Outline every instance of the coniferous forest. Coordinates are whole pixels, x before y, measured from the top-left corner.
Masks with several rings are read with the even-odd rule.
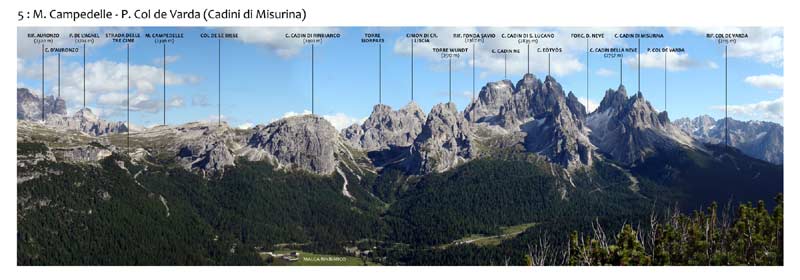
[[[695,193],[724,188],[723,182],[708,182],[705,188],[681,184],[682,176],[636,173],[639,183],[634,189],[626,172],[603,162],[566,180],[545,161],[497,159],[475,160],[450,171],[422,176],[410,176],[387,169],[380,173],[356,178],[355,174],[347,174],[351,199],[340,195],[344,177],[315,175],[306,172],[278,170],[266,162],[240,162],[223,176],[204,177],[171,165],[137,165],[124,155],[114,154],[96,164],[50,162],[18,167],[19,172],[38,170],[52,174],[18,183],[18,265],[271,265],[258,254],[281,248],[342,256],[353,255],[351,248],[357,248],[364,262],[386,265],[783,265],[783,200],[780,189],[761,188],[762,192],[736,191],[746,195],[726,200],[698,200]],[[735,185],[740,188],[782,185],[782,176],[764,176]],[[34,142],[18,145],[18,157],[41,153],[49,148]],[[781,166],[758,164],[746,167],[765,174],[780,172]],[[726,165],[694,166],[696,172],[724,172]],[[670,162],[691,165],[693,161],[681,160],[682,155],[671,155]],[[740,156],[730,152],[730,164],[735,164]]]

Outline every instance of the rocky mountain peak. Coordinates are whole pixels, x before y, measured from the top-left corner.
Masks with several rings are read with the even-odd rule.
[[[153,154],[169,155],[180,165],[186,169],[197,172],[205,176],[210,175],[222,175],[226,167],[235,166],[234,143],[239,142],[230,128],[224,123],[220,125],[203,122],[192,122],[175,126],[163,125],[143,129],[131,136],[137,142],[143,144],[145,150],[137,151],[138,155],[131,154],[131,157],[141,161]]]
[[[708,115],[702,115],[696,118],[695,117],[695,121],[698,121],[705,124],[713,125],[714,121],[715,122],[714,118]]]
[[[83,108],[79,110],[74,114],[73,113],[74,118],[76,118],[82,120],[86,122],[98,122],[98,117],[88,108]]]
[[[126,132],[129,128],[122,122],[110,122],[101,119],[93,113],[90,109],[86,108],[80,109],[72,115],[67,115],[66,104],[63,99],[50,96],[44,98],[45,108],[45,125],[58,130],[73,130],[83,132],[93,136],[105,135],[111,133]],[[42,115],[42,99],[33,94],[31,91],[25,88],[17,88],[17,120],[41,121]]]
[[[472,133],[471,125],[457,109],[455,103],[449,102],[435,105],[429,114],[421,132],[415,140],[411,148],[411,154],[406,163],[407,168],[410,172],[417,173],[443,172],[468,160],[473,156],[474,137]]]
[[[573,93],[574,92],[570,91],[567,96],[566,103],[571,113],[579,120],[581,120],[581,124],[586,118],[587,112],[586,108]]]
[[[342,132],[343,137],[352,145],[368,151],[382,150],[394,147],[406,147],[411,145],[421,130],[425,119],[425,115],[416,103],[412,102],[399,110],[395,111],[390,107],[386,105],[375,105],[371,114],[362,125],[351,125]]]
[[[657,151],[668,150],[682,146],[695,148],[695,141],[688,135],[670,123],[667,112],[658,113],[644,97],[641,92],[628,98],[623,85],[617,90],[608,90],[598,109],[587,117],[587,124],[591,129],[590,139],[600,150],[621,163],[631,165],[643,160],[649,155]]]
[[[106,135],[116,133],[128,132],[128,127],[126,123],[121,121],[107,121],[102,119],[97,116],[88,108],[83,108],[71,115],[61,114],[53,114],[47,117],[44,125],[60,130],[68,130],[79,131],[94,136]]]
[[[624,85],[620,85],[616,91],[612,89],[608,89],[605,93],[604,97],[596,110],[598,112],[603,112],[609,110],[613,110],[620,111],[626,104],[628,99],[627,92]]]
[[[373,106],[373,110],[372,113],[374,115],[383,115],[392,111],[392,109],[390,106],[383,104],[377,104]]]
[[[449,102],[445,103],[440,103],[434,106],[429,114],[435,117],[444,117],[444,116],[455,118],[454,114],[458,112],[456,105],[452,102]]]
[[[680,128],[690,134],[694,137],[699,138],[704,138],[709,136],[710,130],[714,128],[717,121],[712,117],[708,115],[702,115],[691,119],[685,117],[675,120],[675,124]]]
[[[424,117],[424,113],[418,104],[414,101],[410,101],[409,103],[404,106],[401,110],[406,112],[410,114],[418,114]]]
[[[487,83],[481,90],[477,98],[471,102],[465,110],[465,117],[472,122],[487,122],[498,123],[499,117],[501,110],[507,111],[523,104],[517,104],[524,100],[514,100],[519,98],[515,96],[516,88],[509,80],[503,80],[501,81]],[[523,84],[524,79],[517,83],[519,85]],[[531,74],[529,79],[534,78]]]
[[[658,119],[661,124],[662,122],[662,125],[666,125],[666,124],[670,123],[670,121],[669,116],[667,111],[663,111],[658,114]]]
[[[482,88],[479,98],[471,103],[465,111],[464,116],[472,122],[486,124],[499,127],[508,132],[521,132],[525,134],[523,144],[528,151],[546,156],[552,161],[570,167],[574,167],[591,164],[593,146],[585,135],[584,124],[586,117],[585,107],[581,104],[574,94],[566,95],[562,87],[554,77],[548,75],[543,83],[532,74],[525,74],[514,88],[506,81],[491,83]]]
[[[728,118],[728,122],[729,144],[734,147],[742,151],[746,155],[776,164],[783,164],[783,127],[779,124],[770,122],[758,121],[742,121]],[[686,118],[676,119],[675,124],[679,128],[701,142],[713,144],[724,143],[725,137],[725,119],[716,120],[712,117],[707,115],[702,115],[692,119]]]
[[[337,141],[337,131],[328,121],[318,115],[305,115],[285,118],[273,122],[263,127],[254,128],[254,132],[247,142],[247,150],[244,154],[251,160],[267,159],[279,168],[298,169],[307,170],[319,174],[327,175],[335,172],[336,164],[334,153]]]
[[[629,98],[627,103],[619,113],[625,116],[625,122],[632,127],[661,127],[666,125],[668,123],[663,123],[659,117],[659,114],[643,96],[641,92],[638,92],[637,94]]]
[[[221,133],[213,133],[213,130],[208,130],[208,127],[195,127],[200,129],[204,129],[202,135],[198,137],[192,138],[187,141],[182,142],[179,146],[176,158],[180,162],[188,169],[198,171],[205,175],[216,174],[221,175],[226,167],[235,165],[235,156],[232,150],[228,145],[227,140]]]
[[[530,73],[527,73],[523,75],[522,79],[517,82],[516,88],[512,88],[512,92],[530,92],[534,91],[542,86],[541,81],[534,75]],[[509,83],[510,85],[510,80]]]
[[[531,115],[538,115],[547,112],[568,111],[566,100],[566,95],[561,86],[553,77],[548,75],[544,83],[539,82],[539,86],[532,93],[529,107]]]
[[[522,131],[526,133],[523,143],[527,151],[543,155],[553,162],[568,168],[573,168],[592,165],[593,159],[593,152],[595,148],[591,143],[587,137],[575,122],[572,114],[567,111],[558,110],[555,112],[547,113],[542,115],[538,118],[522,125]]]
[[[38,96],[34,95],[28,88],[17,88],[17,120],[28,120],[37,121],[42,120],[42,99]],[[44,99],[44,107],[45,119],[51,115],[63,116],[67,114],[65,101],[59,97],[57,98],[53,96],[46,96]]]

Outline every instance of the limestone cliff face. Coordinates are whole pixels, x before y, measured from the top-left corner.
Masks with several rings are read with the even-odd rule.
[[[84,108],[76,112],[72,115],[67,115],[66,104],[63,99],[50,96],[44,98],[44,105],[45,115],[44,124],[58,130],[71,130],[83,132],[93,136],[105,135],[115,133],[127,132],[129,127],[123,122],[116,122],[106,121],[99,118],[88,108]],[[42,121],[42,99],[35,95],[25,88],[17,88],[17,119],[28,121]]]
[[[17,120],[35,120],[37,121],[42,120],[42,109],[44,104],[45,120],[49,115],[57,115],[61,116],[66,115],[66,104],[63,99],[50,96],[46,96],[42,105],[42,99],[38,96],[34,95],[28,88],[17,88]]]
[[[125,122],[118,121],[116,122],[108,121],[100,119],[88,108],[83,108],[71,116],[63,115],[50,115],[47,119],[46,124],[57,128],[84,132],[93,136],[97,136],[127,132],[128,128]]]
[[[235,150],[243,140],[241,136],[237,138],[233,130],[225,124],[221,125],[197,122],[173,126],[158,126],[141,130],[131,134],[131,142],[137,143],[138,149],[127,154],[135,161],[146,161],[154,154],[170,155],[180,165],[187,169],[207,176],[214,175],[222,175],[226,168],[235,166]]]
[[[111,122],[99,118],[88,108],[78,110],[74,115],[66,115],[64,103],[61,99],[45,99],[46,121],[41,122],[41,100],[25,89],[18,89],[18,127],[23,128],[24,133],[54,133],[64,138],[57,142],[64,142],[54,155],[71,162],[96,162],[116,152],[128,154],[135,162],[152,161],[154,154],[160,158],[170,157],[179,165],[188,170],[210,176],[223,174],[226,168],[235,166],[237,157],[252,160],[267,160],[279,168],[302,170],[325,175],[333,174],[337,166],[336,152],[346,153],[343,142],[335,128],[321,117],[309,115],[282,119],[265,126],[261,125],[251,130],[239,130],[231,128],[226,124],[221,125],[196,122],[173,126],[160,126],[138,129],[131,133],[130,138],[135,149],[129,150],[124,146],[127,141],[113,134],[129,132],[125,122]],[[368,147],[375,148],[391,145],[410,145],[421,129],[422,113],[414,103],[397,112],[376,106],[376,118],[366,126],[368,132],[363,140]],[[98,142],[103,145],[86,145],[86,141]]]
[[[443,172],[464,162],[473,157],[474,139],[470,123],[458,111],[454,103],[436,104],[431,111],[420,133],[411,147],[410,155],[406,163],[407,169],[413,173],[424,174],[434,172]]]
[[[425,121],[425,115],[416,103],[412,102],[399,110],[394,111],[391,107],[384,105],[375,105],[371,114],[362,125],[355,124],[347,128],[342,132],[342,136],[352,145],[367,151],[383,150],[393,147],[407,147],[411,145],[422,130],[422,126]]]
[[[727,123],[728,127],[729,140],[729,144],[741,150],[744,154],[776,164],[783,164],[783,128],[780,124],[763,121],[741,121],[729,118]],[[701,142],[715,144],[724,143],[725,139],[725,119],[715,120],[706,114],[692,119],[686,118],[678,119],[674,123],[685,132]]]
[[[523,144],[528,152],[540,154],[548,158],[553,162],[569,168],[592,165],[594,147],[589,141],[585,127],[586,112],[584,107],[573,94],[565,94],[560,84],[551,76],[546,77],[545,81],[541,81],[531,74],[527,74],[515,85],[506,80],[500,82],[488,83],[481,91],[479,97],[468,106],[464,114],[465,118],[475,123],[499,127],[509,132],[520,131],[525,134]]]
[[[507,115],[526,117],[524,113],[518,113],[518,111],[524,111],[528,106],[527,100],[523,97],[515,94],[516,90],[514,85],[508,80],[487,83],[481,90],[477,98],[467,106],[464,115],[467,120],[477,123],[480,122],[507,127],[512,125],[515,118],[511,118],[509,123],[504,122],[503,117]],[[516,110],[520,107],[522,110]]]
[[[231,128],[225,124],[190,123],[178,126],[159,126],[139,132],[134,136],[136,140],[146,143],[160,143],[155,150],[165,150],[175,155],[175,159],[186,169],[209,175],[222,175],[226,169],[236,165],[236,159],[240,157],[244,160],[255,161],[265,160],[279,168],[290,170],[302,170],[324,175],[332,174],[335,170],[337,162],[334,153],[340,140],[335,129],[329,122],[318,116],[305,115],[281,119],[266,125],[260,125],[248,130],[239,130]]]
[[[235,166],[235,156],[224,140],[213,137],[203,137],[191,142],[184,143],[180,146],[176,156],[179,162],[182,162],[185,168],[192,170],[198,171],[205,174],[219,174],[224,172],[225,167]]]
[[[640,92],[633,96],[628,97],[624,86],[620,86],[616,91],[609,89],[597,110],[588,116],[587,124],[592,130],[591,141],[603,152],[622,163],[632,165],[645,159],[649,154],[659,151],[666,151],[683,146],[695,148],[697,143],[689,136],[671,123],[668,116],[665,112],[657,113]]]
[[[249,160],[260,160],[265,159],[282,168],[301,169],[324,175],[334,173],[336,166],[335,150],[337,149],[338,134],[336,130],[327,120],[315,115],[306,115],[286,118],[274,122],[266,126],[254,128],[254,132],[247,142],[247,148],[244,154]]]
[[[90,145],[86,145],[64,149],[55,149],[54,152],[61,158],[68,162],[83,163],[94,163],[106,158],[112,154],[112,151],[108,149]]]
[[[543,81],[528,73],[515,84],[507,80],[488,83],[462,113],[453,102],[435,105],[426,117],[418,105],[413,102],[397,111],[386,105],[375,105],[372,113],[362,125],[353,125],[339,132],[321,116],[307,115],[285,118],[247,130],[230,128],[225,124],[190,123],[174,126],[159,126],[136,130],[130,136],[136,152],[120,147],[120,138],[114,134],[127,132],[130,128],[123,122],[111,122],[100,119],[88,108],[67,116],[62,99],[45,99],[46,121],[41,122],[41,100],[25,89],[18,89],[18,131],[55,135],[62,140],[62,147],[49,154],[73,162],[96,162],[114,152],[126,153],[136,162],[144,162],[167,156],[186,169],[206,175],[222,175],[226,169],[236,165],[237,159],[255,161],[266,160],[278,168],[290,170],[302,170],[321,175],[332,175],[339,167],[379,169],[389,165],[399,166],[412,175],[446,171],[475,158],[492,154],[490,149],[513,147],[512,152],[537,154],[569,170],[589,166],[597,159],[609,158],[622,164],[633,165],[644,160],[651,154],[677,148],[703,149],[701,142],[718,143],[722,141],[723,120],[715,121],[709,117],[671,122],[666,112],[657,112],[640,92],[629,97],[624,87],[607,91],[598,109],[590,113],[572,92],[566,93],[553,77],[547,76]],[[752,156],[776,163],[782,163],[783,131],[780,125],[763,122],[742,122],[729,120],[732,145]]]

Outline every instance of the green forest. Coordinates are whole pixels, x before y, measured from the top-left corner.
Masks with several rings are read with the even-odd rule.
[[[631,224],[627,224],[609,240],[599,227],[591,234],[583,235],[576,232],[571,233],[567,255],[567,264],[572,265],[783,265],[783,197],[779,194],[775,199],[776,206],[771,212],[767,210],[764,201],[758,201],[756,207],[749,203],[739,205],[734,215],[730,215],[726,209],[721,215],[717,204],[713,203],[706,211],[695,211],[690,215],[676,213],[661,221],[653,220],[648,229],[635,230]],[[532,251],[528,259],[532,263],[535,259],[536,251]]]
[[[545,161],[503,158],[474,160],[450,171],[414,177],[390,166],[375,175],[346,173],[351,199],[340,193],[344,180],[339,174],[323,176],[300,171],[279,170],[265,162],[239,161],[222,176],[204,177],[170,164],[136,164],[128,157],[115,153],[96,164],[45,161],[17,167],[19,173],[48,173],[17,184],[17,247],[18,265],[272,265],[261,256],[267,252],[293,250],[336,256],[352,256],[355,247],[364,264],[397,265],[783,265],[782,167],[746,158],[734,150],[717,149],[710,155],[687,152],[654,157],[629,171],[599,160],[592,168],[568,173]],[[19,142],[18,158],[45,153],[48,146],[36,142]],[[503,229],[526,224],[520,232],[508,233]],[[473,242],[480,237],[494,242]]]

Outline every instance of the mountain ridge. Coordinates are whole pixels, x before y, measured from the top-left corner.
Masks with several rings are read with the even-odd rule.
[[[592,131],[590,138],[602,151],[623,164],[630,165],[643,161],[649,154],[659,151],[669,151],[682,146],[692,149],[703,149],[690,136],[671,124],[666,112],[658,113],[644,97],[641,92],[629,97],[624,86],[620,85],[617,90],[608,89],[598,108],[587,117],[587,123]]]
[[[783,164],[783,128],[780,124],[764,121],[742,121],[729,118],[728,119],[730,145],[739,149],[749,156],[767,161],[776,164]],[[688,118],[681,118],[676,120],[675,124],[683,130],[702,142],[714,144],[724,143],[725,125],[725,119],[716,120],[708,115],[702,115],[692,119]]]
[[[340,160],[352,156],[351,148],[362,152],[359,162],[368,162],[368,168],[378,170],[383,167],[382,159],[375,157],[382,153],[392,155],[394,164],[400,164],[406,172],[417,174],[446,171],[466,162],[494,154],[493,150],[508,146],[518,146],[518,152],[541,156],[553,163],[570,170],[590,167],[595,161],[609,159],[627,166],[633,166],[655,153],[684,148],[703,150],[702,142],[715,143],[710,128],[694,128],[695,124],[684,119],[671,123],[667,112],[657,112],[640,91],[629,97],[624,86],[607,90],[597,109],[590,113],[572,92],[566,92],[554,77],[547,75],[543,81],[532,74],[526,74],[515,84],[508,80],[487,83],[476,98],[462,112],[452,103],[439,103],[426,115],[414,101],[397,110],[382,104],[374,105],[372,114],[361,124],[355,124],[338,131],[322,118],[315,116],[285,118],[247,130],[190,123],[176,126],[160,126],[138,130],[131,135],[138,141],[148,142],[147,137],[167,137],[176,143],[158,148],[173,153],[171,157],[188,169],[209,175],[220,174],[240,157],[253,161],[266,160],[280,168],[301,169],[323,175],[333,174]],[[99,118],[87,107],[68,116],[62,99],[51,98],[55,109],[42,125],[46,127],[79,131],[93,137],[117,138],[118,134],[129,131],[124,122],[108,122]],[[748,155],[759,158],[758,153],[766,153],[773,163],[782,161],[782,140],[778,145],[771,135],[761,142],[743,141],[753,133],[736,137],[735,146],[749,151]],[[18,89],[18,120],[35,122],[35,102],[42,102],[27,89]],[[754,147],[761,143],[771,144],[769,151],[757,151]],[[152,147],[140,151],[140,155],[159,153]],[[708,123],[707,118],[694,122],[699,125]],[[762,124],[733,122],[740,126]],[[504,137],[502,147],[493,142]],[[782,135],[782,129],[772,134]]]

